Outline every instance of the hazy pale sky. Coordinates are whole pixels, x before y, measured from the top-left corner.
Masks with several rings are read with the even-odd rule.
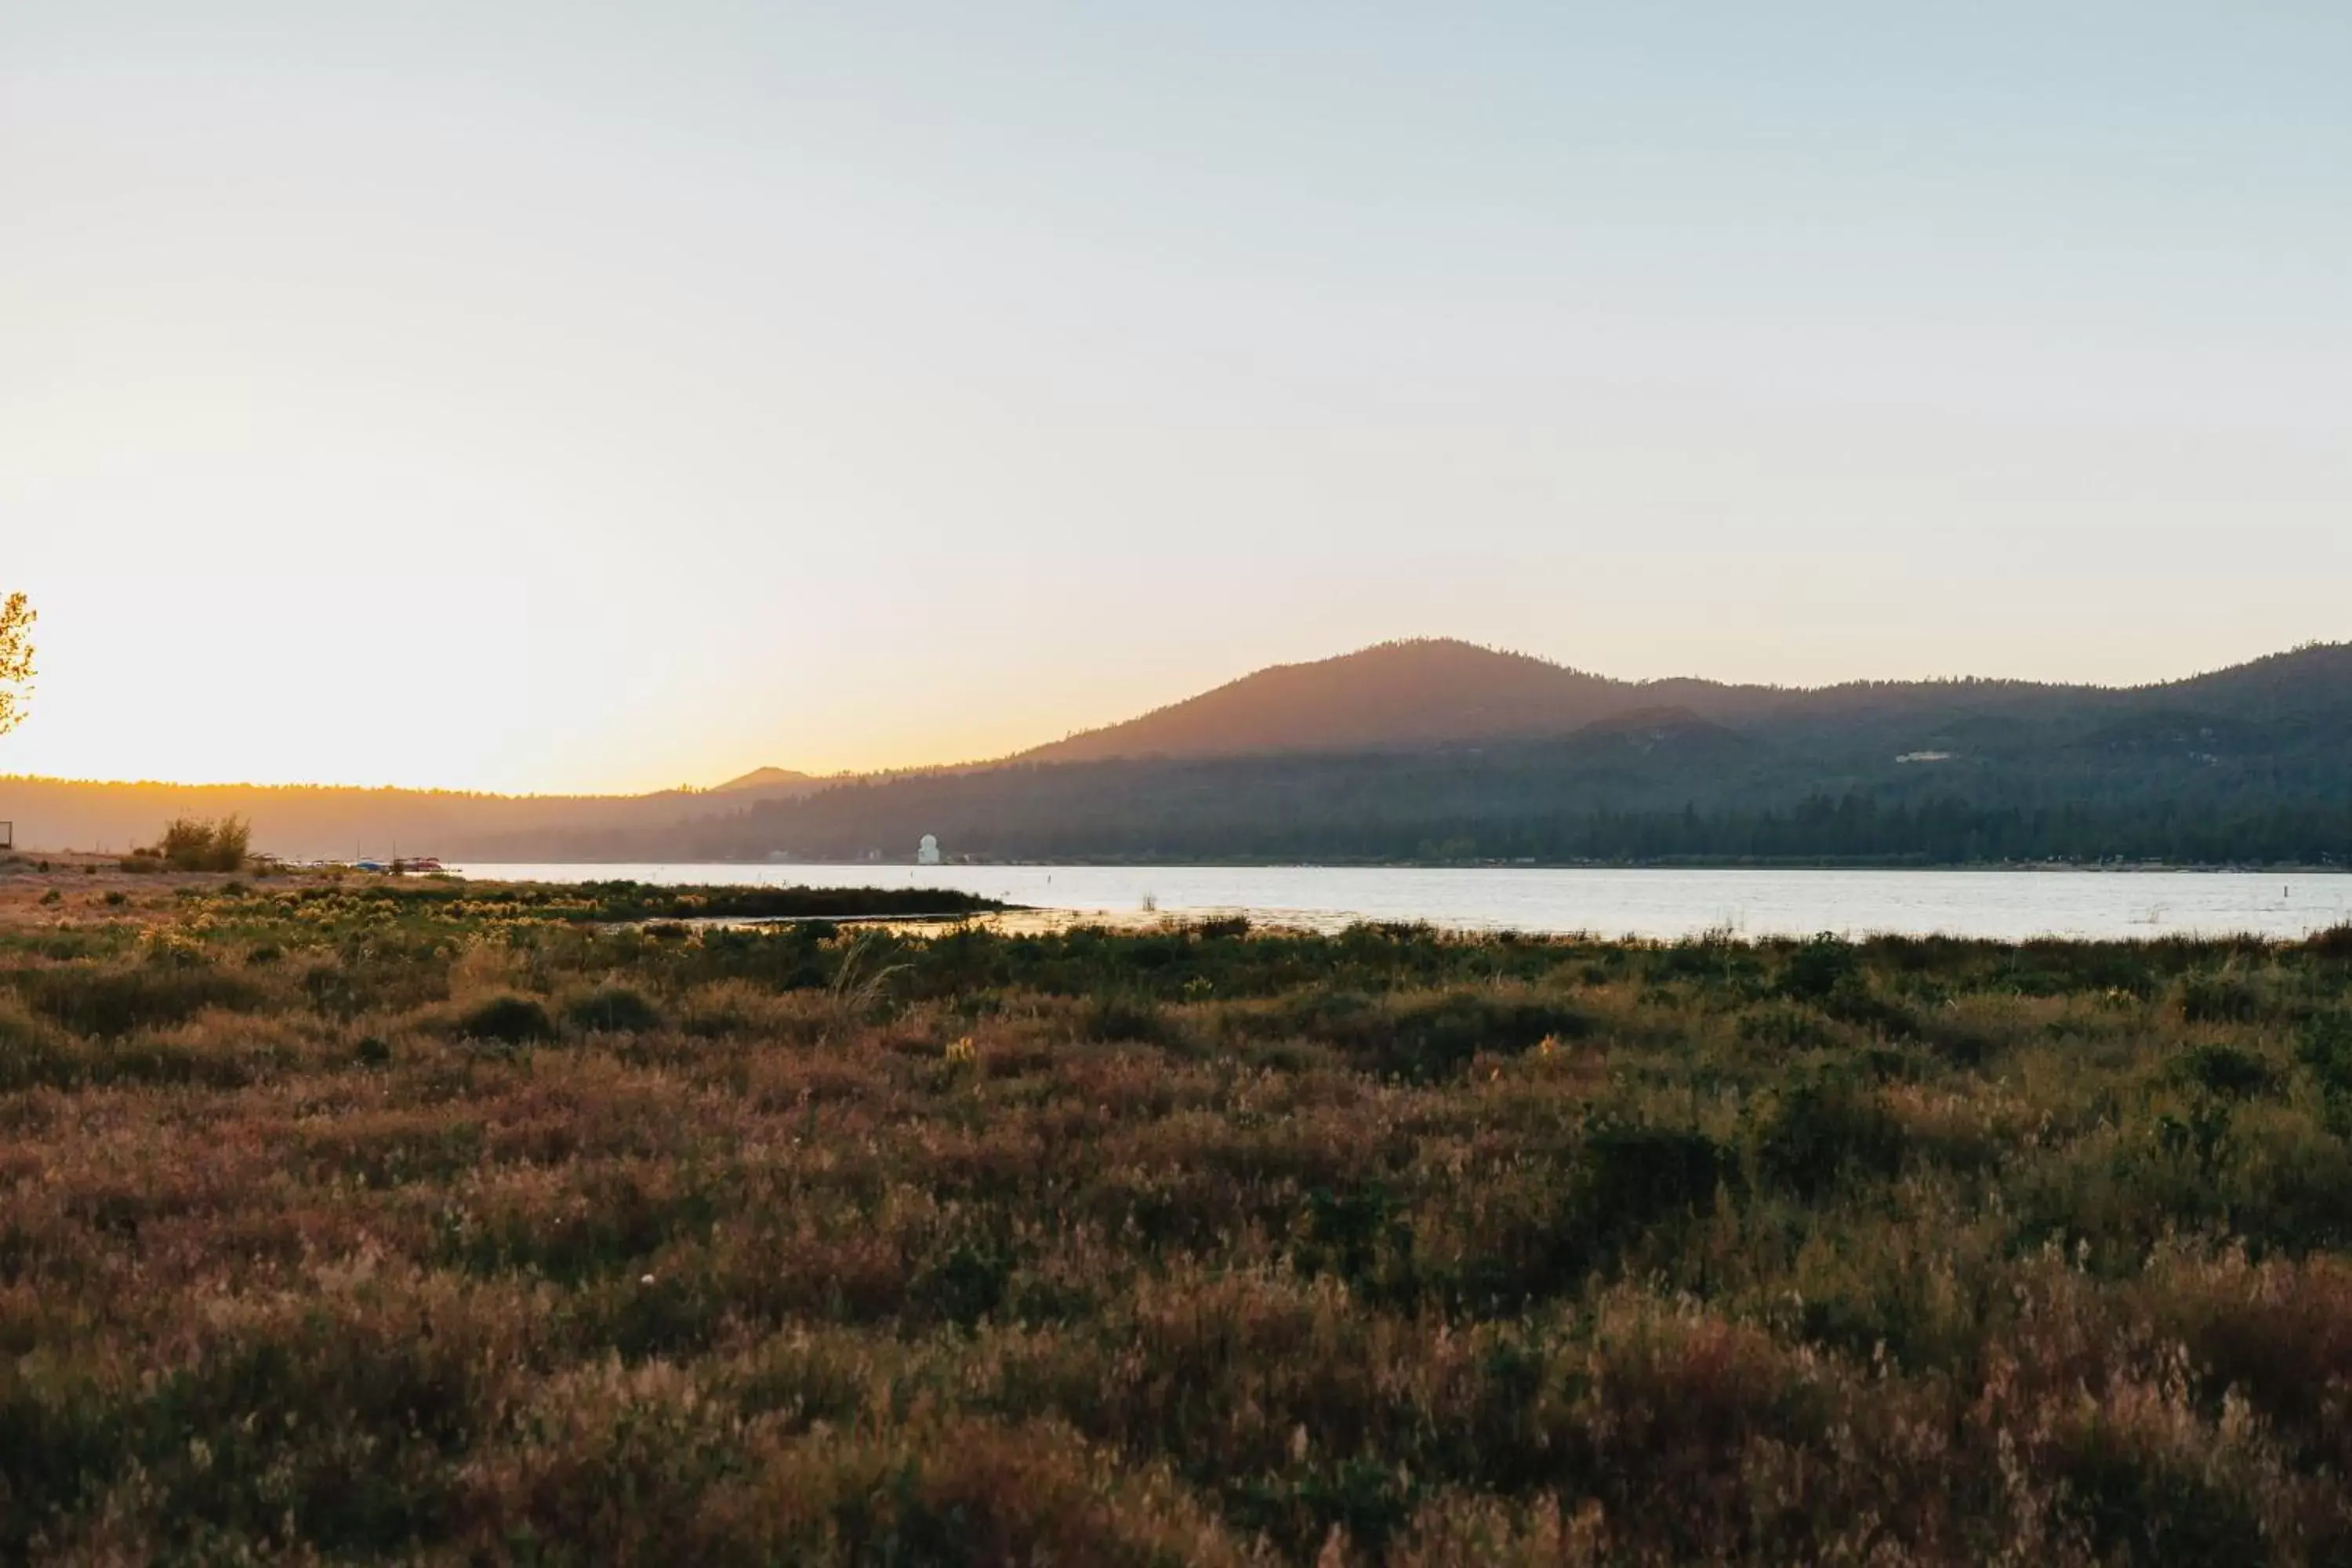
[[[2173,676],[2352,630],[2352,5],[2126,3],[1498,5],[601,4],[0,0],[0,587],[30,591],[42,613],[43,676],[30,721],[0,743],[0,772],[556,789],[708,783],[763,762],[823,770],[988,755],[1169,700],[1253,668],[1403,635],[1457,634],[1608,672],[1789,681],[1970,673],[2130,681]]]

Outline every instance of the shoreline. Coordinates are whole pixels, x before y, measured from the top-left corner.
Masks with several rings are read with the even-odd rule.
[[[2352,863],[2013,861],[1950,862],[1815,859],[1769,859],[1634,861],[1457,861],[1254,859],[958,859],[929,867],[901,859],[877,861],[637,859],[471,860],[459,857],[456,866],[580,868],[719,868],[785,871],[802,868],[824,871],[1033,869],[1411,871],[1491,870],[1496,871],[1880,871],[1902,873],[2013,873],[2352,876]]]
[[[1216,870],[1297,869],[1324,871],[1882,871],[1905,873],[2013,873],[2352,876],[2352,862],[2040,860],[1930,861],[1897,858],[1682,858],[1643,860],[1521,860],[1307,859],[1279,858],[961,858],[941,862],[938,870],[1044,869]],[[900,858],[879,861],[659,858],[541,858],[509,860],[461,855],[439,857],[458,876],[463,867],[634,868],[714,868],[785,871],[803,868],[824,871],[921,870],[933,868]],[[41,862],[83,874],[93,865],[102,873],[119,870],[124,857],[105,851],[21,848],[0,852],[0,874],[33,874]],[[288,860],[241,875],[372,875],[351,864],[302,865]],[[134,879],[154,875],[124,871]]]

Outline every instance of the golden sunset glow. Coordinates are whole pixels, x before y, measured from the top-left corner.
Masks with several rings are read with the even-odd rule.
[[[1842,12],[1835,50],[1803,30],[1495,9],[1459,23],[1206,9],[1188,20],[926,7],[919,27],[822,9],[240,6],[217,28],[138,3],[15,9],[0,26],[0,145],[40,153],[0,159],[0,588],[27,591],[44,614],[41,700],[0,770],[86,776],[384,782],[520,790],[653,788],[773,763],[820,772],[987,757],[1128,715],[1256,668],[1407,635],[1457,635],[1612,674],[1794,682],[1973,674],[2122,682],[2171,678],[2347,630],[2352,245],[2341,25],[2320,13],[2219,44],[2186,17],[2136,16],[2127,59],[2089,19],[2035,19],[2042,60],[2096,88],[2023,96],[1989,19]]]

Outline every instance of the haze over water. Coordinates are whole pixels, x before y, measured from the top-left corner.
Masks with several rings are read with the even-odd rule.
[[[623,878],[649,883],[949,889],[1048,910],[1186,916],[1242,912],[1261,920],[1330,930],[1358,921],[1418,921],[1453,929],[1676,939],[1725,929],[1745,937],[1895,933],[2013,941],[2049,936],[2120,940],[2243,933],[2289,940],[2352,921],[2352,876],[2272,873],[1101,866],[685,865],[471,865],[458,869],[479,878],[570,883]]]

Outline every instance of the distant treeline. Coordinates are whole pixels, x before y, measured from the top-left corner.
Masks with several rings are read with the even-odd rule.
[[[1985,806],[1957,799],[1883,805],[1865,794],[1815,795],[1783,811],[1596,812],[1580,821],[1438,825],[1408,851],[1393,840],[1389,856],[1426,859],[1524,858],[1632,863],[1804,862],[1960,865],[2021,861],[2352,864],[2352,809],[2279,806],[2221,818],[2159,805],[2133,810],[2067,805],[2043,807]]]
[[[35,849],[124,851],[153,842],[173,818],[236,818],[250,824],[253,850],[292,858],[421,856],[445,858],[625,858],[637,847],[669,842],[697,820],[739,816],[747,803],[807,786],[797,775],[783,775],[739,791],[670,791],[638,796],[509,796],[466,792],[330,786],[194,785],[149,782],[88,782],[0,774],[0,821],[14,821],[16,843]]]
[[[1130,833],[1034,831],[965,840],[963,852],[1010,859],[1183,861],[1287,859],[1451,862],[1485,859],[1638,864],[1811,862],[1958,865],[2031,861],[2160,861],[2183,864],[2352,865],[2352,808],[2280,806],[2217,817],[2158,805],[2133,810],[2081,806],[1986,806],[1958,799],[1882,805],[1864,794],[1811,796],[1786,809],[1652,812],[1600,810],[1576,816],[1515,820],[1437,820],[1194,831],[1140,824]],[[827,859],[854,852],[820,846],[808,858]]]
[[[1436,753],[1132,761],[1010,768],[841,787],[699,826],[699,847],[727,858],[782,851],[805,859],[908,856],[919,835],[935,832],[950,852],[1008,859],[1241,860],[1836,861],[1952,865],[2032,860],[2154,860],[2201,864],[2352,862],[2352,773],[2330,749],[2213,762],[2136,754],[2029,756],[1913,765],[1758,747],[1705,731],[1645,739],[1644,752],[1592,741]]]

